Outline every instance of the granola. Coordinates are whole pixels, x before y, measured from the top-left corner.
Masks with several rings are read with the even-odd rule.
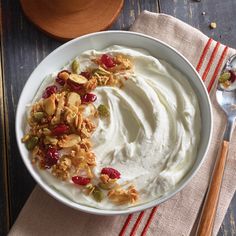
[[[235,89],[236,72],[234,69],[230,68],[225,68],[225,69],[221,74],[219,78],[219,85],[224,89],[228,90]]]
[[[80,71],[80,63],[78,59],[74,59],[70,66],[71,70],[63,70],[58,72],[53,85],[47,87],[44,91],[41,99],[33,104],[28,118],[29,130],[22,139],[26,146],[32,155],[32,163],[39,166],[40,169],[48,171],[55,177],[62,181],[68,181],[73,185],[80,188],[82,193],[91,196],[96,202],[101,202],[105,197],[115,204],[134,204],[138,199],[138,194],[133,185],[125,189],[117,182],[120,177],[119,171],[109,167],[103,168],[99,176],[94,173],[94,168],[96,165],[96,156],[93,150],[93,146],[91,138],[96,129],[98,119],[105,119],[109,118],[109,107],[103,104],[96,107],[92,104],[96,100],[96,96],[93,92],[98,86],[111,86],[122,87],[123,83],[122,78],[117,76],[117,72],[129,70],[132,71],[133,64],[132,59],[120,54],[113,57],[107,54],[104,54],[99,57],[91,57],[91,63],[95,63],[97,67],[87,67],[85,71]]]

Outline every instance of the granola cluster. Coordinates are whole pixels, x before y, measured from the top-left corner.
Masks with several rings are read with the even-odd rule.
[[[221,86],[222,84],[223,88],[227,88],[229,87],[235,82],[236,78],[236,71],[232,69],[229,69],[228,71],[227,67],[221,74],[219,78],[219,82]]]
[[[46,88],[40,100],[33,104],[28,118],[29,130],[22,140],[26,145],[27,149],[31,151],[32,155],[32,163],[37,164],[42,169],[49,170],[53,176],[63,181],[69,181],[81,188],[82,192],[91,196],[98,202],[102,201],[105,196],[115,204],[120,204],[135,203],[138,199],[138,193],[133,185],[128,183],[122,186],[116,182],[120,177],[119,171],[110,167],[102,168],[99,178],[95,176],[94,171],[96,164],[96,157],[92,149],[91,137],[97,126],[98,119],[107,119],[110,113],[107,105],[101,104],[97,107],[93,104],[97,97],[92,92],[98,86],[112,86],[123,87],[123,82],[126,77],[122,78],[116,74],[132,69],[132,60],[123,55],[117,55],[113,57],[107,54],[101,56],[96,58],[91,58],[91,63],[96,63],[96,68],[92,67],[88,67],[85,71],[80,71],[79,59],[75,59],[70,66],[70,70],[63,70],[58,73],[54,84]]]

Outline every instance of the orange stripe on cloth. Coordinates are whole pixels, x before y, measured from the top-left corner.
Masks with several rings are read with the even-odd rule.
[[[119,236],[124,236],[127,228],[129,225],[132,219],[133,215],[134,214],[129,214],[121,230],[119,234]]]
[[[211,38],[209,38],[207,44],[206,44],[201,56],[198,63],[196,68],[197,72],[199,72],[203,64],[205,58],[212,42],[214,40]]]
[[[136,232],[141,222],[144,215],[145,211],[142,211],[139,215],[131,231],[130,236],[135,236],[136,234]]]
[[[204,81],[205,81],[209,71],[214,60],[220,45],[220,44],[221,43],[217,42],[212,53],[207,65],[207,66],[203,74],[202,79]]]
[[[210,92],[215,81],[220,69],[225,58],[227,54],[228,48],[226,45],[222,53],[219,61],[217,65],[213,75],[211,79],[207,89],[208,89],[208,92]]]
[[[156,212],[158,208],[158,206],[157,206],[153,208],[151,212],[144,228],[141,234],[141,236],[145,236],[148,230],[153,218],[154,218]]]

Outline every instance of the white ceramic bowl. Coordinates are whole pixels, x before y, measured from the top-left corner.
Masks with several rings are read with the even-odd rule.
[[[76,209],[90,213],[104,215],[112,215],[130,213],[143,210],[157,205],[167,200],[182,189],[187,184],[197,171],[202,163],[210,142],[212,130],[212,112],[209,97],[206,89],[199,75],[192,65],[178,52],[175,49],[160,41],[142,34],[122,31],[108,31],[104,32],[99,32],[83,36],[68,42],[58,48],[51,53],[38,65],[29,78],[23,90],[18,103],[16,118],[16,134],[18,146],[23,160],[28,170],[39,185],[53,197],[66,205]],[[67,62],[82,52],[89,49],[101,49],[115,44],[123,45],[131,47],[143,48],[147,50],[155,57],[166,60],[168,62],[185,74],[189,79],[189,81],[198,98],[201,114],[201,136],[195,163],[189,172],[176,187],[175,189],[165,196],[144,204],[132,207],[122,210],[105,210],[87,206],[76,203],[65,197],[47,184],[40,176],[31,163],[28,152],[21,140],[24,135],[24,128],[26,124],[26,105],[30,103],[45,76],[60,69]]]

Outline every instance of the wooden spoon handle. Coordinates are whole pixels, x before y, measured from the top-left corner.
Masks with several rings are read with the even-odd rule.
[[[217,208],[218,201],[220,193],[221,184],[222,182],[225,165],[228,151],[229,143],[229,142],[224,140],[222,144],[221,151],[221,152],[215,165],[214,168],[209,187],[203,207],[202,213],[200,219],[198,226],[197,232],[196,236],[210,236],[212,233],[213,228],[214,224],[215,215]]]

